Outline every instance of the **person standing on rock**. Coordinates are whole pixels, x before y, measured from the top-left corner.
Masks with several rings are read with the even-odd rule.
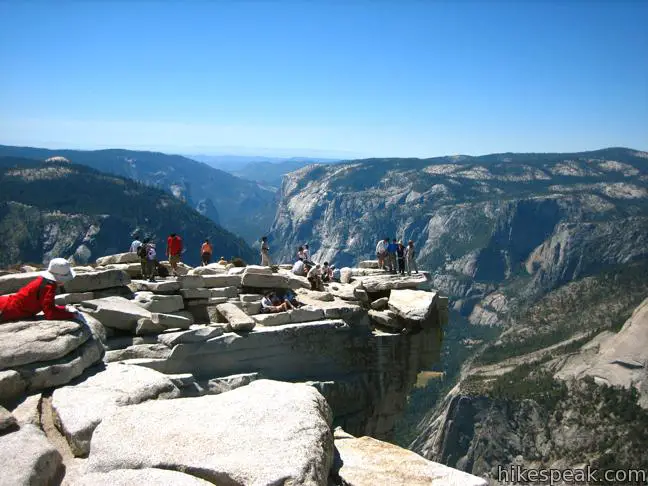
[[[135,234],[133,242],[131,243],[130,250],[131,253],[137,253],[138,248],[142,245],[142,243],[139,239],[139,236]]]
[[[157,260],[157,254],[155,244],[150,242],[146,245],[146,273],[149,278],[149,282],[155,282],[155,276],[157,268],[158,261]]]
[[[202,266],[204,266],[209,265],[213,253],[213,249],[209,241],[209,239],[205,239],[205,240],[201,247],[201,258]]]
[[[140,260],[142,279],[146,280],[148,275],[147,259],[148,247],[151,239],[145,238],[142,244],[138,247],[136,252]]]
[[[414,246],[414,242],[411,240],[409,240],[408,245],[405,252],[407,271],[408,275],[411,275],[412,268],[414,268],[416,274],[418,274],[418,270],[416,262],[416,250]]]
[[[74,278],[75,274],[68,261],[62,258],[55,258],[50,261],[47,271],[20,289],[17,293],[0,297],[0,323],[30,318],[36,316],[41,310],[47,320],[68,320],[81,319],[79,312],[69,312],[65,306],[55,305],[55,298],[57,287]]]
[[[174,233],[171,233],[167,240],[167,248],[166,253],[169,263],[171,267],[173,276],[178,276],[177,268],[179,263],[181,259],[181,255],[183,250],[183,243],[181,237]]]
[[[403,242],[399,240],[396,252],[398,265],[398,271],[401,275],[405,273],[405,248],[402,243]]]
[[[396,265],[397,257],[396,259],[397,247],[397,240],[394,238],[391,244],[390,242],[387,247],[389,272],[396,273],[397,271]]]
[[[384,269],[385,265],[385,261],[387,253],[388,237],[378,241],[376,248],[376,256],[378,260],[380,269]]]
[[[267,236],[263,236],[261,240],[261,265],[264,266],[270,266],[271,262],[269,254],[269,248],[267,240]]]
[[[322,281],[325,282],[331,282],[333,278],[333,272],[328,262],[324,262],[322,270]]]

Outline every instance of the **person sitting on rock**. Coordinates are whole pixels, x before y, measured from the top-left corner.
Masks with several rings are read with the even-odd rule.
[[[298,308],[303,306],[306,305],[298,301],[295,294],[293,294],[291,290],[287,290],[284,296],[284,300],[290,303],[294,308]]]
[[[55,258],[50,261],[47,271],[20,289],[16,294],[0,296],[0,322],[14,321],[33,317],[42,311],[47,320],[67,320],[82,319],[78,312],[69,312],[65,306],[55,305],[55,298],[57,287],[74,278],[75,274],[68,261],[62,258]]]
[[[331,282],[333,278],[333,272],[328,262],[324,262],[322,270],[322,281],[326,283]]]
[[[319,291],[323,291],[322,274],[321,268],[320,264],[316,264],[315,266],[310,269],[307,275],[307,279],[308,279],[311,285],[311,290]]]
[[[303,246],[299,246],[298,249],[297,254],[297,258],[305,261],[304,250]]]
[[[224,258],[224,256],[221,256],[219,261],[217,263],[224,266],[228,264],[228,263]]]
[[[287,311],[294,308],[290,302],[285,300],[279,304],[278,301],[276,304],[273,300],[276,296],[274,292],[266,293],[261,302],[262,308],[264,312],[274,313]]]
[[[302,258],[298,258],[298,259],[293,266],[291,270],[293,274],[300,276],[304,276],[306,275],[304,262]]]

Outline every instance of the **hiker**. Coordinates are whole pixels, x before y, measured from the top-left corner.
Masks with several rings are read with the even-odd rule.
[[[332,281],[333,276],[333,272],[328,262],[324,262],[322,270],[322,281],[327,283]]]
[[[403,242],[399,240],[396,252],[398,267],[398,271],[401,275],[405,273],[405,248],[402,243]]]
[[[261,240],[261,265],[264,266],[269,266],[271,265],[271,261],[269,255],[269,248],[267,240],[267,236],[263,236]]]
[[[311,290],[323,291],[322,277],[322,273],[320,264],[316,264],[315,266],[310,269],[307,275],[307,279],[308,279],[311,285]]]
[[[142,277],[145,281],[148,277],[147,254],[148,250],[148,246],[150,243],[150,238],[145,238],[142,244],[138,247],[136,252],[140,260]]]
[[[142,245],[142,243],[139,239],[139,236],[135,234],[133,242],[131,244],[130,249],[130,253],[137,253],[138,248]]]
[[[416,274],[418,274],[418,270],[416,262],[416,251],[414,247],[414,242],[411,240],[409,240],[408,245],[405,251],[405,255],[407,271],[408,275],[411,275],[412,268],[414,268]]]
[[[15,294],[0,296],[0,323],[35,317],[41,310],[47,320],[70,320],[77,319],[84,320],[78,311],[71,312],[64,306],[55,305],[55,298],[57,287],[63,285],[63,283],[71,280],[75,277],[75,273],[72,269],[69,262],[63,258],[55,258],[50,261],[47,271],[42,272],[40,276],[33,280],[23,287]]]
[[[291,290],[287,290],[284,296],[284,300],[287,301],[295,308],[304,307],[302,306],[306,305],[298,301],[295,294],[293,294]]]
[[[388,237],[378,241],[376,248],[376,254],[379,264],[380,269],[384,269],[386,256],[387,255],[387,251]]]
[[[302,258],[298,258],[298,259],[293,266],[291,270],[293,274],[300,276],[304,276],[306,275],[304,262]]]
[[[145,245],[146,249],[145,266],[146,264],[146,274],[148,277],[149,282],[155,282],[155,276],[157,268],[158,263],[157,258],[157,254],[155,244],[151,242]],[[147,277],[142,277],[145,279]]]
[[[397,241],[394,237],[393,242],[388,244],[387,249],[389,265],[389,270],[392,274],[397,272],[396,265],[397,257],[396,259],[397,247]]]
[[[224,266],[228,264],[228,263],[224,258],[224,256],[221,256],[219,261],[217,263]]]
[[[177,268],[179,263],[181,259],[181,255],[183,251],[183,243],[181,237],[175,233],[171,233],[167,239],[167,244],[166,255],[168,259],[169,263],[171,267],[173,276],[178,276]]]
[[[276,297],[275,293],[271,291],[271,292],[266,293],[261,302],[262,308],[265,312],[275,313],[280,312],[286,311],[294,308],[292,304],[289,301],[285,300],[280,304],[276,306],[272,299]]]
[[[209,241],[209,239],[205,239],[205,240],[201,247],[201,256],[202,266],[206,266],[210,263],[213,251],[212,247]]]
[[[332,280],[336,282],[340,282],[341,274],[340,269],[338,269],[335,265],[331,265],[332,276]]]
[[[304,250],[303,246],[299,246],[298,248],[297,257],[298,259],[305,260]]]
[[[304,244],[303,249],[303,255],[304,261],[309,262],[311,262],[310,252],[309,250],[309,246],[308,244]]]

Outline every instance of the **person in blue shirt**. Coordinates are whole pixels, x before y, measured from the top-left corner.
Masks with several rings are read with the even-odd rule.
[[[394,237],[393,242],[388,245],[387,249],[388,255],[388,265],[390,273],[396,273],[396,255],[398,244],[397,246],[397,241]]]

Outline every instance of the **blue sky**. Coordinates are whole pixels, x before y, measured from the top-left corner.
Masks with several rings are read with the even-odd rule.
[[[648,150],[648,2],[594,1],[449,2],[426,0],[225,2],[216,0],[121,2],[39,1],[0,2],[0,66],[0,143],[73,148],[119,147],[185,153],[336,156],[427,156],[518,151],[574,151],[619,146]]]

